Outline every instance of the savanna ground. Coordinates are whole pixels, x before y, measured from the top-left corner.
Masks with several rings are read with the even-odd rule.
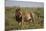
[[[30,11],[34,12],[37,17],[36,19],[35,17],[35,23],[34,24],[32,23],[28,24],[30,23],[25,23],[22,27],[21,25],[19,26],[15,18],[15,11],[17,7],[5,7],[5,29],[6,31],[11,30],[16,30],[20,29],[18,30],[25,29],[37,29],[44,28],[44,8],[31,8],[25,7],[21,7],[21,9],[23,12],[24,13],[26,11],[32,12]],[[23,26],[24,26],[24,27],[23,28]]]

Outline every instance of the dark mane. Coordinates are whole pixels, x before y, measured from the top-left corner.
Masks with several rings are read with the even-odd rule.
[[[15,13],[16,15],[15,14],[16,20],[18,23],[22,21],[22,15],[20,18],[21,13],[19,11],[22,9],[18,8],[17,8]]]

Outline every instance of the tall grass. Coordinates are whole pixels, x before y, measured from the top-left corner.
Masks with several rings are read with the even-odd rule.
[[[41,21],[44,21],[44,8],[21,8],[22,12],[28,11],[31,12],[31,11],[35,13],[37,17],[37,18],[34,24],[32,23],[28,24],[30,23],[24,23],[24,25],[22,26],[20,25],[19,27],[19,25],[15,18],[15,14],[16,8],[7,8],[6,6],[5,11],[5,29],[7,30],[11,30],[16,29],[14,30],[18,29],[16,30],[21,29],[36,29],[43,28],[44,27],[44,23],[42,22],[41,24]]]

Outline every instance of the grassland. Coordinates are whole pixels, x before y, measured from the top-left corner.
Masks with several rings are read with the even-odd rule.
[[[22,25],[19,26],[15,18],[15,12],[17,7],[5,7],[5,29],[7,30],[11,30],[16,29],[14,30],[23,29],[39,29],[44,27],[44,8],[32,8],[24,7],[26,8],[22,7],[21,10],[25,12],[25,10],[29,11],[30,13],[31,11],[35,13],[37,17],[37,19],[34,24],[32,23],[29,24],[28,22],[26,25],[26,22],[23,26],[25,27],[20,26]],[[42,22],[41,23],[41,21],[42,21]],[[38,24],[38,22],[39,22],[39,23]]]

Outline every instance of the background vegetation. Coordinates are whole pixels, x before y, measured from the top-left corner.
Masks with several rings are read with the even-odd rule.
[[[21,8],[21,9],[24,13],[26,9],[28,11],[31,12],[31,11],[34,12],[37,17],[37,18],[34,24],[32,23],[28,24],[30,23],[25,23],[22,27],[21,25],[19,26],[15,18],[15,11],[17,7],[5,7],[5,30],[11,30],[16,29],[14,30],[18,29],[16,30],[21,29],[39,29],[44,27],[44,8],[34,8],[22,7]]]

